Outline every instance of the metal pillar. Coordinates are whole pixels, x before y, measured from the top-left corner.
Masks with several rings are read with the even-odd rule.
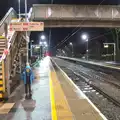
[[[30,43],[30,50],[31,48],[30,53],[31,58],[32,56],[32,40]]]
[[[88,59],[88,52],[89,52],[88,48],[89,50],[88,45],[88,39],[86,40],[87,42],[87,50],[86,48],[87,56],[87,61]]]
[[[29,47],[28,49],[29,45],[29,39],[27,31],[26,32],[25,36],[26,34],[26,52],[27,50],[26,59],[26,63],[30,62],[29,61],[28,59],[29,59],[28,53],[29,51]],[[28,22],[27,11],[27,0],[25,0],[25,14],[26,22]]]
[[[74,57],[74,52],[73,43],[72,46],[72,57]]]
[[[19,19],[21,16],[20,13],[21,15],[20,5],[21,1],[19,0],[18,0],[18,4],[19,10]]]
[[[50,27],[49,34],[49,51],[50,51],[51,39],[51,29]]]
[[[51,29],[50,27],[49,34],[49,46],[48,44],[49,48],[49,52],[50,51],[51,39]],[[51,4],[53,4],[54,0],[51,0]]]
[[[114,61],[116,61],[116,44],[114,42]]]
[[[73,44],[74,43],[70,42],[70,46],[72,47],[72,56],[73,58],[74,54]]]

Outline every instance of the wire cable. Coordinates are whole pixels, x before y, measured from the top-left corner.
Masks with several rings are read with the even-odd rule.
[[[72,30],[72,32],[71,32],[71,36],[70,36],[70,33],[60,42],[54,48],[58,47],[58,46],[61,46],[62,44],[65,43],[66,41],[69,40],[72,36],[74,36],[78,31],[81,30],[81,27],[80,28],[78,28],[85,20],[88,20],[88,19],[85,19],[80,24],[78,24],[78,26]],[[102,0],[98,6],[97,9],[105,0]],[[78,28],[78,29],[77,28]],[[77,29],[77,30],[76,29]],[[75,31],[76,30],[76,31]],[[74,32],[75,31],[75,32]],[[72,33],[73,32],[73,33]]]
[[[89,40],[93,40],[106,35],[110,33],[111,33],[112,30],[109,30],[109,31],[103,34],[90,38]]]

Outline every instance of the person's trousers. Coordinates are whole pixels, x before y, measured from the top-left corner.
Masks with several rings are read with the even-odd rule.
[[[31,94],[31,84],[29,83],[30,84],[25,84],[25,93],[28,94],[28,93]]]

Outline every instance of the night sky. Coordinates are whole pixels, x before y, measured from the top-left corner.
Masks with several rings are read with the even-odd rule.
[[[76,49],[74,50],[78,53],[85,53],[85,44],[81,39],[80,37],[83,32],[84,34],[84,32],[89,34],[89,38],[91,39],[91,44],[92,43],[95,41],[97,41],[101,43],[101,41],[112,41],[110,34],[104,35],[106,36],[99,37],[96,39],[92,39],[105,33],[106,33],[106,29],[97,28],[83,28],[79,31],[73,36],[67,42],[61,46],[59,47],[62,48],[67,45],[70,41],[73,42],[74,45]],[[54,28],[53,30],[52,28],[51,45],[51,49],[52,51],[56,51],[56,49],[54,47],[68,35],[74,28]],[[3,17],[10,7],[13,7],[18,13],[18,0],[0,0],[0,20]],[[100,4],[103,0],[55,0],[52,2],[55,4],[81,4],[96,5]],[[51,0],[28,0],[28,11],[32,4],[50,4],[51,2]],[[42,32],[35,32],[31,34],[31,40],[33,40],[36,42],[34,43],[39,43],[39,37],[41,33]],[[120,2],[120,0],[104,0],[105,1],[101,4],[111,4],[118,5]],[[48,39],[49,33],[49,29],[44,29],[46,30],[42,33],[45,34],[47,37],[47,41]],[[21,11],[24,12],[24,0],[21,0]],[[90,45],[91,48],[93,44]]]
[[[53,3],[56,4],[87,4],[91,5],[89,4],[93,5],[97,5],[101,3],[102,2],[103,5],[104,4],[111,4],[118,5],[120,2],[120,0],[57,0],[53,0]],[[18,10],[18,0],[0,0],[0,10],[1,8],[0,12],[0,16],[3,16],[10,7],[13,7],[17,12]],[[50,4],[51,2],[51,0],[28,0],[28,10],[32,5],[33,4]],[[23,13],[24,11],[24,0],[21,0],[21,7]],[[103,2],[101,1],[103,1],[105,2]]]

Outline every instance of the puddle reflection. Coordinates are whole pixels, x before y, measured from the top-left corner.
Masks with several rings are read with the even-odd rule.
[[[22,103],[22,107],[23,105],[24,110],[26,113],[26,120],[32,120],[32,113],[34,110],[36,106],[36,100],[30,99],[26,99],[28,100],[24,100]]]

